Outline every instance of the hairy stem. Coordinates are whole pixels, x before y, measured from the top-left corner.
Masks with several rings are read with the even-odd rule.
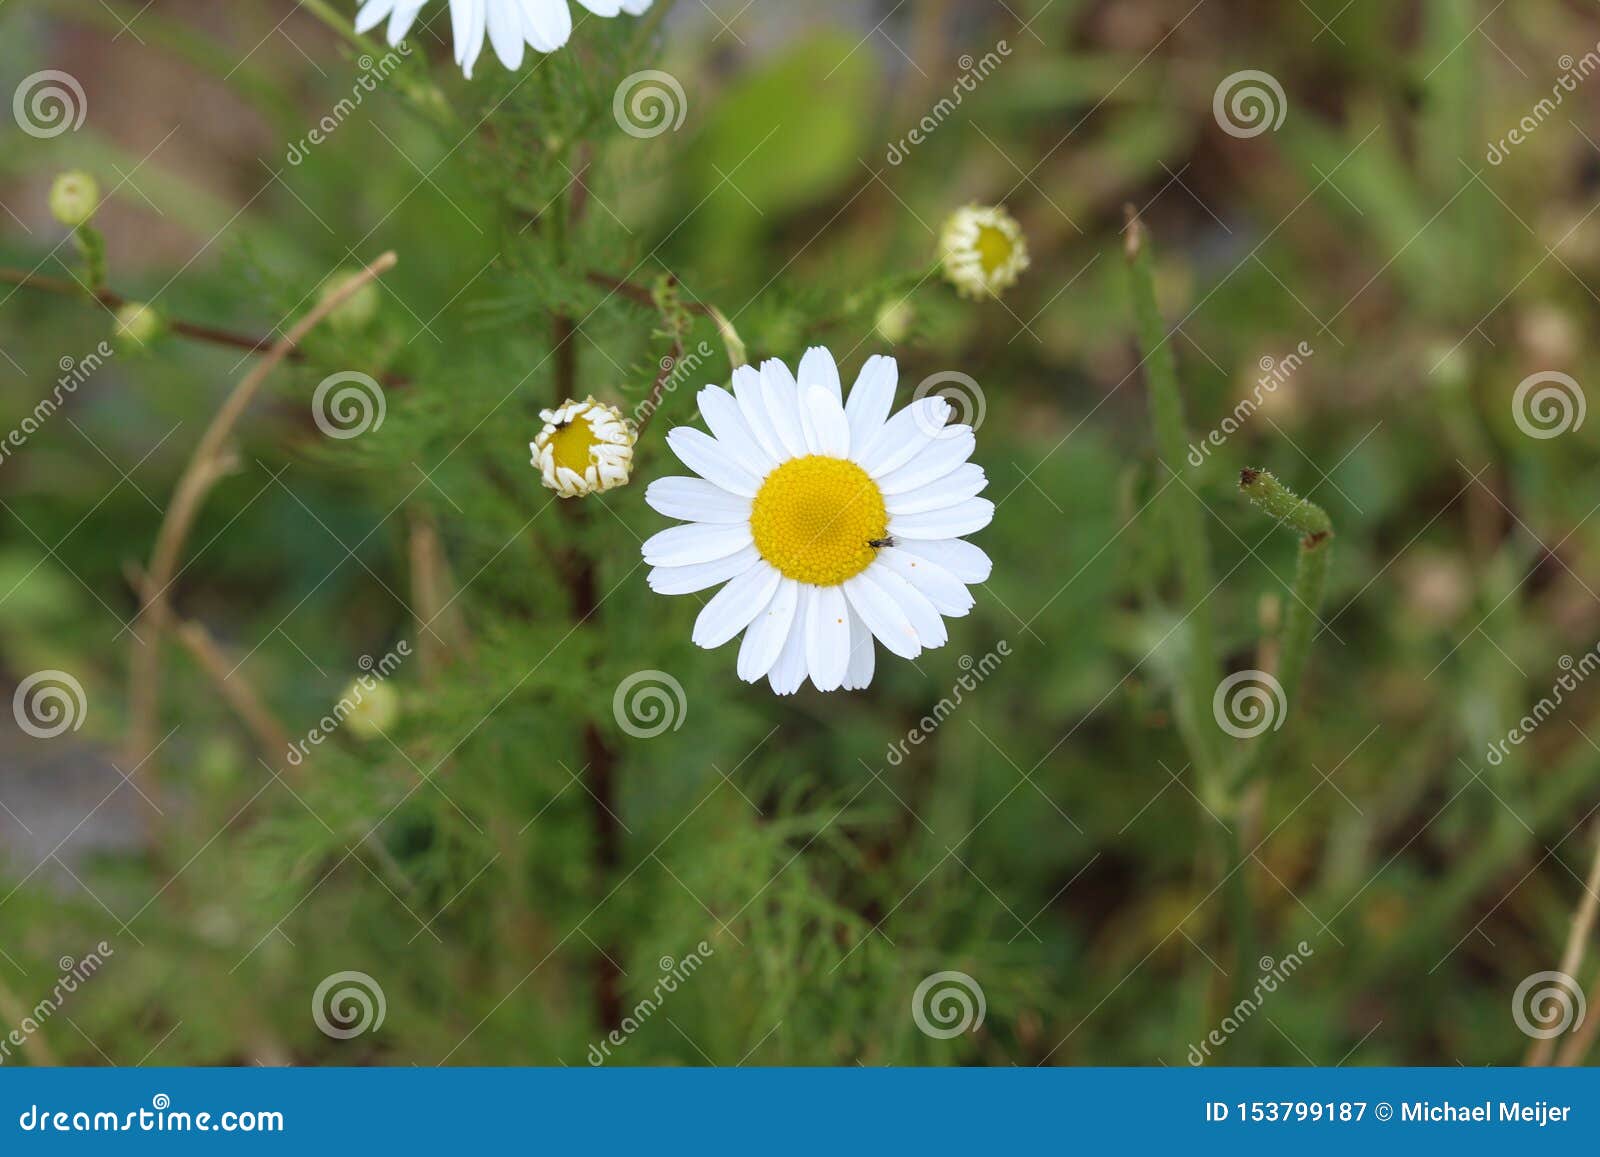
[[[1258,508],[1301,536],[1291,600],[1287,610],[1276,679],[1284,692],[1285,712],[1294,709],[1325,592],[1332,535],[1331,521],[1321,508],[1297,496],[1267,471],[1246,468],[1240,475],[1240,491]],[[1232,791],[1240,794],[1265,767],[1282,728],[1275,725],[1258,738],[1233,778]]]
[[[1160,457],[1171,478],[1163,485],[1177,487],[1165,500],[1166,517],[1175,546],[1190,629],[1178,718],[1202,785],[1215,788],[1216,750],[1214,731],[1207,726],[1211,698],[1217,682],[1214,637],[1209,601],[1213,585],[1203,506],[1186,480],[1187,432],[1174,355],[1157,303],[1150,245],[1143,226],[1130,207],[1124,249],[1131,273],[1133,307]]]

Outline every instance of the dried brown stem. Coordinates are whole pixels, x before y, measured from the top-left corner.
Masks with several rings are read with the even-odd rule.
[[[1560,965],[1559,971],[1576,981],[1577,974],[1582,967],[1587,946],[1595,925],[1596,917],[1600,910],[1600,825],[1596,825],[1595,854],[1574,915]],[[1555,1049],[1555,1037],[1546,1039],[1535,1039],[1529,1048],[1523,1064],[1530,1066],[1547,1066]],[[1561,1064],[1575,1063],[1564,1058],[1573,1050],[1578,1037],[1583,1030],[1581,1025],[1578,1033],[1568,1042]],[[1588,1033],[1591,1040],[1594,1031],[1591,1025]],[[1582,1047],[1586,1051],[1586,1042]]]
[[[289,357],[305,336],[360,289],[395,265],[397,257],[387,252],[318,303],[266,352],[265,356],[243,377],[212,419],[179,480],[165,513],[139,595],[142,609],[134,621],[143,618],[151,635],[147,641],[134,634],[130,667],[130,712],[129,755],[152,797],[159,795],[159,776],[154,759],[160,700],[160,645],[162,632],[170,620],[169,588],[174,581],[182,549],[207,494],[227,469],[231,458],[226,449],[235,428],[269,374]]]

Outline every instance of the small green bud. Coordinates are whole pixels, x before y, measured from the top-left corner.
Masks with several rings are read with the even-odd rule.
[[[910,332],[915,319],[915,310],[905,298],[883,303],[877,312],[874,325],[877,335],[885,342],[891,345],[898,344],[906,339]]]
[[[346,333],[352,333],[365,328],[376,318],[381,304],[380,291],[375,281],[368,281],[330,315],[329,322],[336,329]],[[323,284],[319,300],[325,301],[360,274],[360,270],[342,269],[329,277]]]
[[[61,224],[75,228],[85,224],[91,220],[100,201],[100,191],[96,180],[89,174],[80,170],[74,170],[57,175],[49,193],[49,207],[52,214]]]
[[[386,682],[374,680],[374,676],[367,676],[351,683],[341,698],[353,708],[346,717],[346,725],[356,737],[365,740],[376,739],[389,731],[399,719],[401,706],[399,693]],[[370,687],[363,685],[367,682],[373,682]]]
[[[150,345],[166,331],[165,320],[153,306],[139,302],[129,302],[120,307],[115,314],[114,339],[133,349],[142,349]]]

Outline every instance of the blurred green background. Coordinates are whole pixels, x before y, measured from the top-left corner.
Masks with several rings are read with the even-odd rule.
[[[1596,422],[1544,439],[1519,430],[1512,394],[1531,373],[1594,381],[1600,249],[1600,80],[1576,74],[1600,37],[1592,4],[1232,0],[681,4],[642,20],[581,20],[569,48],[512,76],[486,55],[471,83],[451,64],[446,5],[429,4],[410,59],[296,164],[288,151],[358,83],[366,50],[296,4],[37,0],[0,6],[0,88],[49,67],[81,81],[89,113],[82,129],[43,140],[0,124],[0,266],[58,278],[76,257],[45,205],[53,175],[80,166],[100,180],[112,287],[174,317],[253,335],[285,329],[335,272],[396,251],[371,324],[321,328],[252,406],[188,543],[171,599],[293,738],[305,734],[370,660],[408,640],[397,718],[366,738],[346,726],[296,769],[260,745],[191,650],[167,636],[155,756],[129,750],[135,588],[178,477],[249,355],[172,335],[142,352],[122,347],[0,470],[0,685],[49,667],[73,673],[89,704],[81,730],[43,741],[0,726],[0,1029],[18,1023],[101,940],[115,953],[6,1063],[577,1064],[702,941],[707,962],[609,1051],[620,1064],[1182,1064],[1226,1015],[1237,982],[1203,807],[1172,719],[1172,677],[1190,633],[1175,585],[1121,248],[1125,203],[1154,235],[1160,295],[1197,441],[1302,342],[1313,352],[1186,481],[1204,500],[1219,586],[1210,601],[1227,669],[1270,668],[1296,549],[1233,492],[1239,468],[1264,465],[1329,511],[1337,531],[1324,627],[1271,768],[1244,817],[1261,967],[1300,952],[1305,962],[1211,1057],[1212,1063],[1511,1064],[1529,1047],[1510,1006],[1523,978],[1558,966],[1591,861],[1600,784],[1599,699],[1583,685],[1499,764],[1485,755],[1599,638]],[[695,418],[692,389],[676,389],[641,445],[634,485],[564,508],[540,487],[526,447],[569,370],[582,394],[637,405],[669,350],[657,311],[586,278],[595,270],[646,285],[670,271],[686,300],[718,306],[759,359],[827,343],[849,379],[873,352],[899,358],[902,393],[939,371],[970,374],[985,400],[978,449],[998,515],[976,538],[996,567],[948,646],[908,664],[882,658],[870,693],[776,699],[688,641],[700,600],[650,594],[637,545],[664,524],[641,500],[646,480],[676,471],[660,435]],[[89,300],[0,285],[0,426],[13,429],[112,326]],[[1025,227],[1034,264],[999,303],[962,303],[930,270],[942,218],[969,201],[1005,204]],[[385,381],[384,425],[350,441],[324,437],[311,416],[317,382],[352,369]],[[683,88],[683,126],[644,140],[620,130],[613,93],[640,68],[665,69]],[[684,690],[680,727],[643,740],[616,725],[613,692],[637,670],[666,671]],[[947,1039],[918,1030],[912,993],[936,971],[964,972],[985,996],[984,1022]],[[321,981],[364,972],[384,993],[384,1023],[347,1040],[320,1031],[309,1006]],[[1282,125],[1250,137],[1223,131],[1213,97],[1241,69],[1269,73],[1284,91]],[[903,760],[889,753],[1002,640],[1010,654]],[[729,377],[717,330],[702,317],[688,341],[713,350],[689,386]],[[1527,115],[1539,123],[1496,164],[1488,151]],[[913,324],[886,341],[879,311],[904,301]],[[931,115],[925,142],[891,149]]]

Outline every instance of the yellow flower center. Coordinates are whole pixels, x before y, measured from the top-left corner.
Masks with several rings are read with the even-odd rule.
[[[591,464],[591,450],[598,442],[588,421],[580,417],[555,432],[549,441],[556,466],[570,469],[582,476]]]
[[[976,247],[981,266],[985,274],[991,276],[1011,259],[1015,251],[1015,245],[1009,236],[1003,231],[992,226],[980,226],[976,243]]]
[[[887,510],[880,490],[863,468],[848,460],[811,455],[790,460],[768,474],[754,500],[750,523],[756,548],[763,558],[790,579],[821,586],[838,585],[869,567],[878,549],[872,544],[887,539]]]

